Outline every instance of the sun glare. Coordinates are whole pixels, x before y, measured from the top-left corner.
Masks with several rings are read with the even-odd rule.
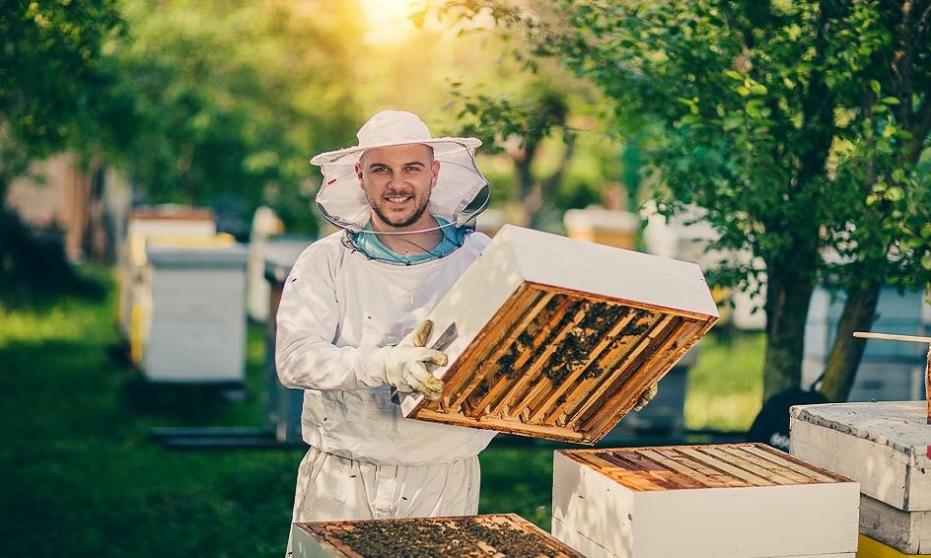
[[[364,11],[368,29],[363,39],[366,43],[375,44],[386,44],[403,42],[415,28],[413,24],[408,17],[415,7],[413,0],[359,0]]]

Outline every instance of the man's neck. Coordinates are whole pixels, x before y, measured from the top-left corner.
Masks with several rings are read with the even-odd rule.
[[[372,215],[371,224],[372,229],[381,243],[390,250],[398,254],[409,255],[427,253],[438,245],[443,237],[443,233],[438,227],[438,223],[431,214],[424,212],[423,216],[414,223],[405,227],[393,227],[382,222],[376,215]],[[381,233],[396,233],[394,234],[379,234]]]

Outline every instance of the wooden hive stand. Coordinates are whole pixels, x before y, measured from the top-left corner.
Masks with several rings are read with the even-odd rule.
[[[474,516],[301,523],[294,525],[293,558],[395,558],[399,556],[420,556],[460,558],[481,556],[496,557],[515,556],[541,558],[584,558],[579,553],[515,514],[494,514]]]
[[[857,483],[761,444],[679,446],[558,451],[555,455],[552,518],[552,534],[590,558],[654,558],[684,556],[692,558],[764,558],[786,557],[853,558],[857,549],[857,506],[859,494]]]
[[[430,345],[445,351],[449,357],[449,366],[436,372],[445,382],[442,398],[435,402],[413,394],[401,401],[405,417],[577,443],[595,444],[633,408],[642,392],[663,377],[713,325],[719,314],[698,265],[506,225],[429,316],[435,325]]]

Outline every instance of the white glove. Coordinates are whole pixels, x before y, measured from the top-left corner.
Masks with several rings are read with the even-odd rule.
[[[432,320],[425,320],[395,346],[383,347],[379,349],[371,375],[382,383],[393,386],[400,392],[417,392],[432,400],[439,398],[443,388],[443,382],[435,377],[426,367],[427,362],[443,367],[447,362],[447,356],[439,351],[425,347],[433,326]]]
[[[658,384],[653,382],[647,389],[642,392],[633,408],[634,412],[639,412],[649,404],[658,392]]]

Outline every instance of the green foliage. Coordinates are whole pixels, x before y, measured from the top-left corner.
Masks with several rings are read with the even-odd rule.
[[[760,2],[719,0],[643,2],[561,0],[554,8],[537,2],[537,14],[514,9],[499,19],[523,30],[538,57],[554,57],[597,86],[614,102],[619,130],[645,138],[643,156],[660,181],[655,193],[660,213],[675,214],[685,206],[698,206],[720,236],[713,248],[749,252],[764,266],[732,263],[714,275],[739,288],[748,288],[752,278],[767,278],[769,327],[767,377],[785,379],[767,383],[767,391],[798,384],[802,344],[801,333],[812,286],[822,280],[852,291],[889,282],[905,287],[925,286],[931,279],[931,244],[920,232],[931,219],[931,176],[920,163],[931,132],[931,27],[929,2],[857,1]],[[488,13],[489,0],[448,2],[467,17]]]
[[[360,32],[348,5],[334,5],[328,10],[303,10],[291,3],[173,2],[169,4],[144,0],[127,1],[125,11],[133,32],[112,47],[126,78],[124,85],[135,100],[136,136],[129,152],[137,184],[153,200],[208,204],[221,195],[243,199],[249,212],[264,201],[283,211],[292,223],[311,222],[309,186],[301,187],[309,174],[308,155],[333,145],[334,139],[350,138],[357,119],[350,78],[351,58],[345,35]]]
[[[104,41],[124,30],[115,0],[100,0],[45,2],[29,2],[18,0],[0,0],[0,200],[4,199],[6,188],[11,180],[25,171],[30,161],[66,147],[76,148],[86,153],[90,146],[80,140],[104,134],[99,125],[100,118],[110,110],[100,93],[112,80],[110,69],[102,53]],[[93,145],[99,144],[101,137],[95,137]]]

